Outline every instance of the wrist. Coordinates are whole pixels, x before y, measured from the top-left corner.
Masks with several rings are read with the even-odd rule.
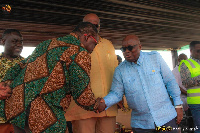
[[[183,108],[182,104],[178,105],[177,106],[176,104],[175,109],[178,108]]]

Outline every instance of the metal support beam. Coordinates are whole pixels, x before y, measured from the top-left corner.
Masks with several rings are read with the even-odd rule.
[[[172,57],[172,61],[173,69],[178,63],[178,56],[177,49],[172,49],[174,50],[171,50]]]

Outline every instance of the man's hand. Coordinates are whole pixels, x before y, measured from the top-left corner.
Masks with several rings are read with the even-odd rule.
[[[12,93],[12,91],[10,87],[3,82],[1,82],[0,85],[0,100],[6,99],[10,97]]]
[[[124,107],[123,98],[122,101],[118,102],[117,105],[118,109],[122,109],[121,108],[123,109]]]
[[[183,118],[183,109],[181,108],[175,108],[177,113],[177,119],[176,123],[179,124],[180,124],[180,123]]]
[[[97,108],[97,113],[99,113],[105,110],[106,107],[105,102],[103,98],[97,98],[97,100],[99,103],[98,107]]]

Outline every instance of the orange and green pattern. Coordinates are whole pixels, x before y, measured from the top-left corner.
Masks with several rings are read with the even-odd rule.
[[[8,121],[13,124],[22,128],[24,128],[26,119],[28,120],[30,131],[37,133],[43,132],[54,133],[58,132],[60,133],[64,133],[66,129],[66,121],[64,116],[64,112],[68,107],[71,100],[71,95],[77,104],[86,110],[94,111],[97,105],[95,100],[94,95],[91,90],[90,83],[90,78],[91,60],[90,55],[84,47],[76,37],[72,35],[65,36],[55,39],[45,41],[39,44],[31,55],[27,58],[11,69],[9,71],[5,76],[4,81],[8,81],[12,80],[11,88],[13,88],[13,93],[11,97],[5,101],[1,101],[0,110],[0,117],[4,117]],[[26,110],[30,108],[30,112],[28,115]]]

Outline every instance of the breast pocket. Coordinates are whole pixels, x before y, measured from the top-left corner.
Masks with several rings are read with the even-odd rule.
[[[152,69],[153,70],[150,70],[146,72],[146,76],[149,81],[149,84],[152,86],[154,86],[157,85],[155,86],[160,85],[162,84],[162,77],[160,73],[160,71]]]

